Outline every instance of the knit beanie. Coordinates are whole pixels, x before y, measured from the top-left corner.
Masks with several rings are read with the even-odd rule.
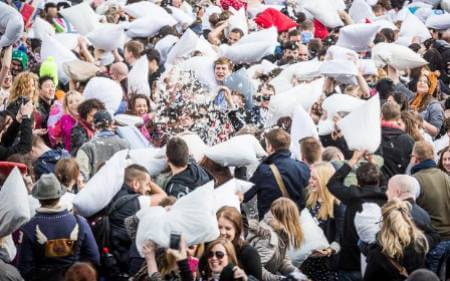
[[[58,85],[58,71],[56,62],[54,61],[54,57],[50,56],[41,64],[39,74],[40,77],[47,76],[51,77],[53,79],[54,85]]]
[[[17,49],[15,49],[12,53],[12,60],[15,60],[20,62],[22,69],[22,71],[24,71],[28,69],[28,57],[25,51],[21,48]]]

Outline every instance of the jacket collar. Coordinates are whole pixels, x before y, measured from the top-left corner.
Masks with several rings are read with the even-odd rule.
[[[291,152],[287,149],[283,149],[276,151],[276,152],[269,156],[263,161],[266,163],[273,163],[276,159],[283,158],[290,158],[291,154]]]
[[[422,170],[428,169],[431,168],[436,168],[436,164],[434,160],[428,159],[430,160],[427,160],[423,161],[416,165],[412,167],[411,172],[411,174],[414,174]]]

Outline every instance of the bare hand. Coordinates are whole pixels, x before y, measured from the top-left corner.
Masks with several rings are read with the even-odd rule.
[[[147,257],[155,254],[155,250],[156,246],[152,241],[148,240],[148,242],[147,240],[143,246],[142,251],[145,257]]]
[[[248,279],[248,277],[244,271],[237,266],[236,265],[233,269],[233,273],[234,272],[233,276],[235,280],[239,280],[240,278],[240,280],[247,281]]]
[[[185,240],[183,236],[181,236],[180,243],[180,248],[179,250],[173,249],[168,249],[167,252],[173,256],[174,256],[177,261],[179,261],[187,259],[187,246]]]

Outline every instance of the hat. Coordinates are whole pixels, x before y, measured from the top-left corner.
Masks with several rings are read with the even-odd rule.
[[[28,67],[28,57],[26,53],[21,49],[17,49],[12,52],[12,60],[15,60],[20,62],[22,69],[22,70],[26,70]]]
[[[94,123],[95,127],[100,127],[107,126],[112,123],[112,119],[111,115],[108,111],[104,110],[100,111],[97,111],[94,115],[93,120],[94,118]]]
[[[46,60],[43,62],[42,63],[40,67],[39,74],[40,77],[47,76],[51,77],[53,80],[54,85],[58,85],[58,70],[57,65],[55,61],[53,56],[48,56]]]
[[[46,174],[42,175],[33,188],[31,193],[33,197],[39,200],[58,199],[65,193],[65,190],[55,175],[52,173],[50,174]]]

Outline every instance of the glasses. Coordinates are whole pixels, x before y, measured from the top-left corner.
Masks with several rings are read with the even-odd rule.
[[[221,251],[215,251],[217,252],[211,251],[210,251],[207,256],[208,259],[210,259],[214,257],[215,256],[220,260],[224,258],[225,257],[225,253]]]
[[[256,101],[260,102],[264,100],[265,101],[270,101],[271,97],[270,95],[267,96],[263,95],[265,96],[260,96],[256,97]]]

